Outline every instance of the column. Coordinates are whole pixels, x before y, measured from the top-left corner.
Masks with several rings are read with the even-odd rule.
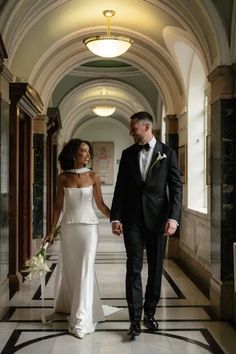
[[[165,115],[164,119],[166,123],[166,144],[175,150],[178,155],[179,136],[178,129],[178,120],[176,115]],[[167,243],[166,254],[167,258],[175,259],[178,258],[179,250],[179,227],[176,232],[172,237],[168,237]]]
[[[45,168],[46,154],[45,149],[46,145],[47,123],[47,116],[41,115],[33,120],[33,145],[34,157],[33,180],[33,234],[33,239],[42,238],[46,232],[44,218],[45,220],[45,206],[44,199],[45,181],[44,177],[45,175]]]
[[[12,81],[13,77],[12,73],[4,66],[4,60],[8,57],[0,33],[0,316],[4,315],[8,308],[9,304],[9,282],[8,278],[9,268],[9,219],[8,215],[9,207],[9,108],[10,104],[9,93],[9,83]]]
[[[176,151],[177,154],[178,152],[179,139],[178,128],[178,119],[176,115],[166,115],[164,118],[164,119],[166,123],[166,143]]]
[[[47,232],[49,232],[51,226],[53,214],[53,207],[56,188],[57,166],[57,143],[55,140],[55,134],[60,131],[61,127],[61,123],[60,112],[58,107],[49,107],[47,110],[48,121],[47,128],[47,174],[46,172],[47,188]]]
[[[235,87],[236,64],[229,66],[218,66],[208,77],[211,84],[211,188],[211,266],[212,276],[210,286],[210,300],[211,308],[218,317],[224,319],[232,319],[233,315],[233,242],[236,242],[236,118],[236,85]]]

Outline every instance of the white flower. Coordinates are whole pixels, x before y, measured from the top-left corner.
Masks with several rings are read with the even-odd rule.
[[[40,277],[43,273],[44,272],[49,272],[51,271],[48,267],[45,260],[46,256],[46,250],[49,244],[48,242],[43,246],[41,247],[39,252],[36,256],[32,256],[31,259],[25,262],[25,266],[28,268],[21,271],[29,274],[28,275],[28,276],[30,279]]]
[[[150,168],[150,170],[155,166],[153,165],[159,164],[160,161],[166,158],[167,158],[166,154],[161,154],[158,150],[158,154],[155,160],[152,164]]]

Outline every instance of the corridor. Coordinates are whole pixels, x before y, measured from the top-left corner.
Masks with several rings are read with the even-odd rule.
[[[109,221],[102,220],[100,224],[100,241],[96,261],[96,272],[103,304],[116,307],[118,311],[106,317],[106,321],[97,325],[96,332],[87,336],[81,340],[68,334],[66,317],[58,314],[54,322],[47,324],[41,323],[42,307],[40,283],[38,279],[32,280],[27,279],[23,284],[21,289],[10,301],[8,311],[1,320],[0,327],[0,349],[2,354],[62,354],[66,353],[71,354],[155,354],[159,353],[178,354],[189,353],[193,354],[214,353],[235,353],[236,339],[235,330],[228,322],[218,321],[210,314],[208,300],[172,260],[165,259],[161,300],[157,309],[156,316],[159,321],[159,330],[155,334],[149,332],[143,326],[141,335],[134,340],[130,340],[126,334],[129,323],[124,289],[125,265],[125,254],[122,238],[116,238],[111,235]],[[58,241],[47,251],[47,263],[52,271],[47,275],[45,292],[44,311],[45,317],[53,313],[53,295],[58,255]],[[144,283],[146,275],[146,264],[144,264],[143,273]]]

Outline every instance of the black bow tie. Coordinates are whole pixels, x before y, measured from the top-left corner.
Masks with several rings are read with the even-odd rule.
[[[139,144],[137,145],[138,151],[142,151],[140,150],[144,149],[147,151],[148,151],[150,147],[149,143],[147,143],[143,145]]]

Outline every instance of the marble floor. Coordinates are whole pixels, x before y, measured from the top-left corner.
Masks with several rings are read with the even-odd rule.
[[[159,353],[176,354],[189,353],[193,354],[216,353],[236,353],[236,330],[228,322],[218,321],[212,316],[209,307],[209,301],[172,260],[165,259],[161,299],[157,307],[156,316],[159,321],[159,330],[155,333],[151,333],[143,327],[141,335],[132,341],[126,334],[129,325],[128,314],[124,290],[125,264],[125,253],[122,238],[116,238],[110,234],[110,224],[101,221],[100,228],[100,240],[96,260],[96,272],[103,304],[117,307],[121,309],[107,317],[106,321],[98,324],[95,333],[86,336],[82,340],[68,334],[66,318],[59,314],[54,322],[47,324],[42,323],[42,315],[49,316],[53,310],[53,293],[58,254],[58,242],[47,251],[47,264],[52,270],[46,277],[44,308],[42,306],[40,283],[38,279],[28,280],[24,282],[21,290],[14,295],[9,304],[9,309],[0,322],[0,350],[2,354],[11,354],[15,353],[22,354],[113,354],[155,354]],[[143,280],[145,284],[147,267],[144,263],[143,272]]]

